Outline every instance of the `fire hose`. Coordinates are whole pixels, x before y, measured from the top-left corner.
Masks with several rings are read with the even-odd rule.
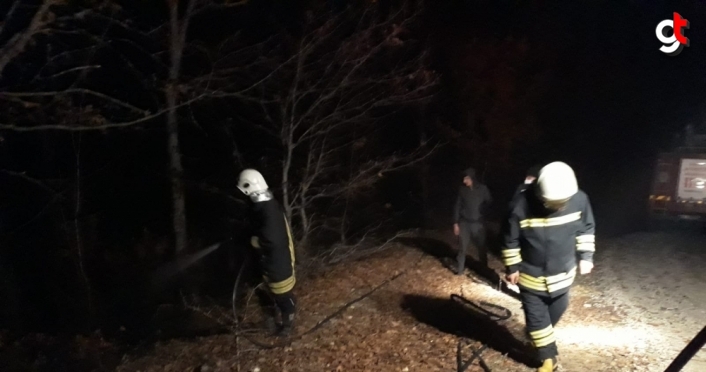
[[[667,368],[664,372],[677,372],[682,370],[682,369],[700,349],[706,345],[706,327],[704,327],[680,353],[674,360]]]
[[[294,341],[314,332],[355,304],[369,297],[380,289],[404,275],[421,261],[425,255],[423,252],[413,265],[384,281],[358,297],[346,303],[304,332],[290,338],[283,342],[267,343],[259,341],[247,334],[240,333],[237,306],[237,296],[244,270],[248,263],[248,258],[244,261],[239,270],[234,283],[232,295],[232,311],[237,333],[243,336],[256,346],[265,349],[271,349],[288,346]],[[153,277],[153,284],[157,285],[164,283],[166,279],[173,276],[222,246],[222,243],[217,243],[192,255],[188,256],[162,267]],[[470,307],[493,320],[498,321],[509,319],[512,315],[509,309],[482,300],[477,304],[459,295],[452,294],[450,299],[466,307]],[[477,358],[482,368],[486,371],[491,371],[480,354],[488,347],[484,344],[478,349],[472,349],[472,358],[464,363],[462,356],[463,346],[470,345],[471,341],[462,337],[457,344],[457,372],[464,372]],[[493,308],[502,312],[502,315],[487,309]]]
[[[261,342],[246,334],[242,334],[247,340],[256,346],[263,349],[271,349],[289,346],[292,342],[316,331],[334,318],[341,314],[353,305],[372,295],[380,289],[404,275],[417,265],[421,261],[425,254],[422,254],[413,265],[384,281],[358,297],[346,303],[340,307],[334,312],[322,319],[309,329],[297,335],[293,336],[282,342],[269,343]],[[235,282],[232,297],[232,306],[233,316],[236,323],[236,333],[239,329],[238,318],[236,302],[238,289],[247,260],[241,266]]]
[[[258,340],[245,333],[241,334],[250,342],[257,347],[264,349],[271,349],[288,346],[294,341],[314,332],[355,304],[367,298],[383,287],[389,284],[407,273],[421,261],[425,254],[422,254],[416,262],[408,268],[401,272],[389,278],[360,296],[344,304],[335,311],[318,322],[311,328],[282,342],[267,343]],[[494,321],[500,321],[509,319],[512,315],[511,311],[504,307],[481,300],[478,304],[459,295],[452,294],[450,300],[458,303],[465,307],[469,307],[479,312]],[[484,345],[477,349],[471,349],[472,355],[471,359],[467,361],[463,360],[462,352],[465,346],[469,345],[472,341],[466,338],[461,338],[458,343],[457,348],[457,372],[465,372],[477,358],[482,368],[487,372],[491,371],[481,354],[488,346]],[[244,269],[247,262],[246,260],[241,267],[235,281],[233,290],[232,301],[232,308],[233,314],[236,324],[236,331],[238,331],[238,315],[236,303],[238,290]]]

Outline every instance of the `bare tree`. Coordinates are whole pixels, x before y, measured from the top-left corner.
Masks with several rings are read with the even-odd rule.
[[[81,171],[81,134],[79,133],[76,137],[72,136],[76,165],[75,166],[75,200],[73,213],[75,246],[77,254],[76,255],[78,263],[78,270],[83,280],[86,292],[87,306],[90,315],[93,315],[92,287],[85,267],[86,263],[85,254],[85,248],[81,217],[83,210],[82,204],[83,200],[81,184],[82,180]]]
[[[0,123],[0,130],[25,131],[55,130],[68,131],[89,131],[131,127],[149,123],[165,114],[176,253],[183,251],[188,243],[182,158],[179,139],[180,123],[193,122],[182,110],[209,96],[244,103],[246,117],[283,153],[280,171],[284,208],[291,221],[295,216],[304,242],[312,231],[323,226],[318,203],[340,202],[345,206],[358,190],[371,186],[385,173],[408,165],[425,156],[429,151],[385,152],[371,139],[390,115],[408,106],[421,104],[428,100],[437,81],[436,75],[426,67],[426,48],[423,41],[413,38],[420,4],[407,3],[382,20],[376,6],[368,5],[333,15],[309,16],[304,32],[280,31],[264,42],[225,50],[212,66],[184,67],[185,55],[201,54],[207,61],[212,55],[210,49],[187,37],[191,21],[203,11],[218,6],[238,6],[241,2],[218,4],[214,1],[166,0],[168,15],[165,23],[154,28],[132,22],[123,9],[109,1],[101,8],[76,10],[72,16],[54,17],[51,8],[65,4],[48,0],[38,8],[21,37],[14,38],[2,48],[16,52],[6,65],[19,58],[31,41],[52,35],[70,35],[85,38],[86,48],[60,51],[48,48],[45,57],[53,84],[35,84],[11,90],[0,88],[0,100],[11,108],[6,118],[12,117],[13,123]],[[124,61],[124,68],[142,90],[153,94],[146,105],[84,83],[89,75],[104,68],[90,58],[97,50],[108,51]],[[345,241],[348,212],[345,208],[339,223],[340,238]],[[79,109],[78,121],[67,122],[64,114]],[[126,45],[143,57],[128,56],[119,45]],[[234,139],[233,160],[241,164],[242,159]],[[135,58],[143,58],[142,65],[152,65],[151,70],[136,67]],[[81,64],[59,67],[66,60],[81,60]],[[254,56],[246,64],[242,56]],[[101,29],[87,24],[107,25]],[[229,134],[240,128],[226,128]]]
[[[0,76],[2,76],[6,66],[15,58],[25,51],[26,48],[35,35],[43,31],[44,27],[51,23],[54,17],[50,10],[52,6],[60,3],[60,0],[43,0],[34,14],[26,29],[13,35],[0,49]],[[22,5],[22,0],[15,0],[5,17],[3,22],[0,26],[0,35],[2,35],[8,20],[12,18],[15,13]]]
[[[0,44],[0,103],[4,105],[4,114],[0,126],[1,131],[24,132],[54,130],[59,131],[100,131],[116,128],[126,128],[147,123],[170,111],[138,107],[127,97],[117,96],[107,89],[89,83],[92,73],[140,75],[132,62],[109,42],[109,34],[119,22],[109,17],[121,8],[110,1],[97,2],[92,9],[76,8],[61,0],[44,0],[29,16],[18,9],[32,9],[30,2],[23,0],[15,0],[0,25],[0,40],[7,40]],[[105,67],[95,61],[97,54],[112,53],[122,60],[124,69],[119,71],[107,71]],[[13,65],[15,69],[13,77],[5,74],[7,68]],[[98,16],[103,21],[97,27],[90,24]],[[138,79],[123,81],[128,84],[146,79],[142,76]],[[82,120],[73,122],[77,116]],[[73,115],[79,111],[82,115]],[[12,24],[16,29],[9,29]]]
[[[81,8],[71,8],[66,2],[57,0],[45,0],[38,3],[29,1],[17,0],[11,4],[0,25],[0,114],[0,122],[6,121],[13,124],[0,124],[1,129],[17,132],[37,131],[51,129],[78,131],[89,130],[100,130],[106,123],[104,113],[111,112],[118,119],[128,119],[119,125],[130,126],[129,122],[140,123],[153,118],[149,112],[104,91],[91,87],[88,81],[89,73],[100,70],[102,66],[95,63],[96,54],[107,45],[104,39],[106,26],[94,33],[79,26],[89,11]],[[93,310],[91,282],[86,269],[86,243],[81,219],[84,201],[82,183],[81,134],[77,137],[71,136],[75,158],[73,185],[63,192],[67,194],[72,187],[74,193],[73,197],[63,196],[43,185],[55,195],[37,215],[21,226],[26,226],[50,210],[52,205],[59,201],[72,201],[70,223],[64,214],[63,203],[60,209],[67,240],[85,291],[86,309],[92,316]],[[40,186],[44,184],[22,172],[2,171]]]
[[[382,20],[376,5],[367,5],[360,9],[350,9],[336,15],[326,14],[317,17],[309,13],[305,31],[299,34],[283,31],[258,47],[261,57],[242,74],[241,79],[251,78],[244,88],[219,87],[215,96],[234,97],[257,105],[260,109],[251,122],[255,128],[279,148],[282,154],[280,182],[285,213],[290,220],[297,216],[300,241],[306,241],[321,216],[316,216],[314,205],[322,200],[345,201],[357,190],[373,185],[385,173],[408,165],[428,153],[423,151],[412,151],[408,153],[386,153],[370,139],[376,131],[380,131],[386,118],[407,106],[423,104],[429,99],[437,82],[437,75],[427,67],[426,45],[413,37],[421,5],[410,1]],[[232,73],[232,69],[219,68],[214,71],[214,78],[221,78],[220,73]],[[352,151],[358,156],[350,157]]]
[[[63,14],[67,13],[68,5],[58,0],[44,0],[37,9],[26,27],[11,38],[0,48],[0,76],[5,67],[17,59],[41,38],[46,38],[46,65],[29,85],[11,91],[0,88],[0,99],[11,106],[13,123],[0,123],[0,130],[20,132],[54,130],[63,131],[91,131],[124,128],[147,124],[165,115],[169,163],[169,175],[172,195],[173,225],[176,252],[182,252],[188,243],[185,203],[185,190],[179,137],[180,117],[179,110],[201,100],[209,94],[204,90],[197,92],[183,78],[183,56],[190,49],[199,49],[198,45],[188,44],[187,37],[190,22],[199,12],[216,7],[240,6],[244,2],[227,2],[220,5],[217,1],[177,0],[165,0],[168,13],[164,24],[151,29],[131,22],[129,12],[113,2],[106,1],[85,9],[74,9],[73,14],[57,17],[52,10],[62,5]],[[163,102],[155,95],[147,104],[150,108],[144,108],[130,102],[128,97],[118,97],[84,83],[89,72],[99,70],[104,66],[87,62],[99,50],[116,55],[124,64],[125,74],[132,77],[133,89],[148,92],[161,92]],[[86,44],[84,48],[54,51],[61,35],[83,38]],[[84,114],[81,121],[66,122],[61,115],[77,109]],[[21,0],[16,0],[5,20],[11,17],[16,9],[25,5]],[[100,30],[90,24],[100,20],[105,27]],[[86,63],[61,67],[76,59]],[[151,66],[149,71],[136,67],[138,63]],[[42,76],[46,71],[58,71],[48,76]],[[137,56],[125,49],[141,51]],[[61,88],[47,90],[47,85]],[[50,79],[52,84],[42,84]],[[27,125],[17,124],[24,121]]]
[[[182,81],[182,64],[186,51],[190,49],[205,49],[196,44],[188,44],[187,35],[192,18],[204,10],[220,7],[240,6],[247,2],[241,1],[228,1],[221,3],[216,1],[178,0],[166,0],[169,12],[168,31],[168,53],[169,57],[168,72],[164,88],[167,116],[167,138],[170,173],[169,171],[172,197],[172,220],[175,237],[175,250],[178,254],[186,249],[188,242],[186,209],[185,202],[184,168],[182,163],[179,136],[179,120],[178,109],[183,106],[187,106],[209,94],[207,83],[201,93],[194,93],[198,88],[199,79],[189,83]],[[183,12],[180,8],[181,3],[184,7]],[[192,97],[184,98],[188,93]]]
[[[180,20],[179,13],[179,0],[167,0],[169,8],[169,51],[170,59],[168,80],[164,91],[168,109],[167,120],[168,151],[170,162],[170,177],[172,190],[173,224],[175,235],[175,249],[177,253],[182,252],[187,247],[187,230],[185,204],[185,194],[183,180],[183,168],[181,160],[181,153],[179,143],[179,126],[177,112],[177,107],[179,100],[179,80],[183,56],[186,45],[186,37],[189,24],[196,4],[196,0],[188,0],[185,13]]]

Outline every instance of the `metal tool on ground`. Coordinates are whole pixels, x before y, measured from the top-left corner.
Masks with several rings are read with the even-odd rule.
[[[472,340],[461,337],[457,345],[457,372],[465,372],[477,358],[480,366],[487,372],[490,372],[491,370],[481,355],[484,350],[488,348],[486,344],[477,349],[470,347]],[[483,301],[476,303],[462,296],[455,294],[451,294],[451,300],[482,314],[494,321],[501,321],[509,319],[512,315],[510,310],[502,306]],[[473,355],[469,360],[464,362],[462,353],[464,346],[469,346]]]
[[[462,354],[463,346],[469,346],[472,341],[468,339],[460,339],[457,345],[457,372],[462,372],[466,371],[475,360],[478,359],[480,366],[487,372],[491,371],[483,359],[481,354],[487,347],[486,345],[482,345],[480,348],[476,349],[471,348],[472,354],[472,358],[465,362],[464,363]]]

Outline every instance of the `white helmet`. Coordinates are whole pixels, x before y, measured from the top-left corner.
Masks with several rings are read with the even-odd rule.
[[[240,191],[249,196],[254,194],[258,194],[264,192],[268,190],[268,186],[263,176],[257,171],[253,169],[245,169],[240,173],[237,187]]]
[[[567,200],[578,192],[578,186],[574,171],[570,166],[562,162],[553,162],[543,167],[540,171],[537,181],[539,196],[546,201],[560,201]]]

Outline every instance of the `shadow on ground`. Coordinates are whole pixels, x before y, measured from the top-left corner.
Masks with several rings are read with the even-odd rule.
[[[396,240],[405,245],[419,249],[426,254],[434,257],[440,260],[447,258],[456,258],[457,250],[445,242],[437,239],[424,237],[403,237]]]
[[[485,314],[450,299],[438,298],[416,295],[405,295],[400,306],[418,321],[431,326],[442,332],[478,341],[520,363],[533,367],[537,365],[532,348],[514,337],[503,324],[492,320]]]
[[[424,253],[436,258],[440,263],[446,267],[452,266],[456,264],[457,249],[445,242],[437,239],[422,237],[416,237],[412,238],[401,238],[397,240],[402,244],[422,250]],[[470,271],[482,279],[485,284],[497,289],[500,283],[500,290],[504,293],[519,300],[519,294],[511,290],[500,280],[500,276],[498,272],[486,266],[470,256],[466,258],[465,265]]]

